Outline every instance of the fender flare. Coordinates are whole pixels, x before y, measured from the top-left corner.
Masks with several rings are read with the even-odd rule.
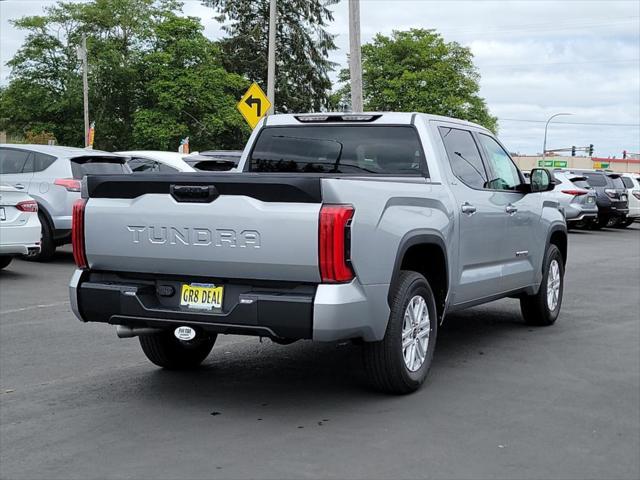
[[[37,202],[38,206],[38,212],[43,214],[44,217],[48,225],[49,230],[53,233],[55,230],[52,218],[51,216],[45,207],[39,202]]]
[[[566,242],[566,250],[563,254],[563,261],[565,266],[566,266],[568,254],[568,233],[567,229],[566,224],[557,222],[552,224],[548,231],[545,246],[545,256],[550,244],[550,240],[553,234],[557,232],[562,232],[565,238]]]
[[[405,254],[411,247],[424,244],[429,245],[435,245],[442,249],[444,254],[445,262],[446,288],[448,293],[450,281],[450,276],[447,250],[445,241],[441,233],[435,230],[427,229],[419,229],[410,231],[403,236],[399,243],[390,280],[390,286],[394,284],[400,274],[400,270]],[[390,307],[391,299],[392,289],[390,288],[387,297],[387,302]]]

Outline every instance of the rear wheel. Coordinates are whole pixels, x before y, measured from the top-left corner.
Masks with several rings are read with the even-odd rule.
[[[381,391],[398,394],[410,393],[418,389],[427,376],[433,357],[437,334],[438,320],[434,295],[425,277],[418,273],[410,271],[402,271],[394,285],[391,306],[391,311],[384,339],[378,342],[372,342],[364,344],[364,362],[367,375],[373,385]]]
[[[168,369],[189,369],[194,368],[200,365],[210,353],[218,335],[203,335],[192,340],[188,341],[179,340],[173,335],[173,331],[169,330],[156,334],[139,336],[139,341],[144,353],[151,362],[161,367]]]
[[[12,261],[13,257],[9,256],[0,256],[0,270],[6,268]]]
[[[55,255],[56,247],[53,236],[53,230],[46,217],[39,211],[38,216],[41,226],[41,248],[39,253],[24,256],[25,260],[43,262],[51,261]]]
[[[626,228],[633,223],[633,219],[631,219],[624,217],[625,218],[621,218],[616,226],[616,228],[618,228],[622,229]]]
[[[556,245],[551,244],[547,251],[543,268],[543,276],[541,285],[537,294],[523,297],[520,300],[521,311],[525,321],[528,325],[545,326],[552,325],[556,320],[559,314],[561,306],[563,294],[563,289],[564,265],[562,255],[560,251]]]

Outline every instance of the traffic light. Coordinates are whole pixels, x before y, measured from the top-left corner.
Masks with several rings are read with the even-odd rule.
[[[573,146],[571,148],[571,156],[574,157],[576,156],[576,148],[577,147]]]
[[[625,159],[626,159],[627,155],[627,151],[625,150],[623,150],[622,154],[622,158]]]
[[[594,145],[590,143],[588,151],[588,156],[591,157],[593,156],[594,149]]]

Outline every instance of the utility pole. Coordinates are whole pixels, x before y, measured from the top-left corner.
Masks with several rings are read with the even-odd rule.
[[[272,105],[266,115],[270,115],[274,113],[275,97],[275,68],[276,46],[276,34],[277,12],[277,7],[276,0],[270,0],[269,21],[268,50],[268,60],[267,83],[267,95]]]
[[[78,48],[78,58],[82,61],[83,87],[84,128],[84,135],[85,147],[89,146],[89,112],[88,89],[88,62],[87,57],[86,36],[83,34],[81,47]]]
[[[361,51],[360,36],[360,9],[359,0],[349,0],[349,32],[350,54],[349,60],[352,112],[363,112],[362,76]]]

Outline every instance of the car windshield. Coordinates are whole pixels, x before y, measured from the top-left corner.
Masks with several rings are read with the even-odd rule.
[[[259,172],[339,173],[396,174],[423,175],[426,171],[426,165],[415,128],[407,126],[357,126],[353,125],[325,126],[267,127],[261,132],[249,159],[250,171]]]

